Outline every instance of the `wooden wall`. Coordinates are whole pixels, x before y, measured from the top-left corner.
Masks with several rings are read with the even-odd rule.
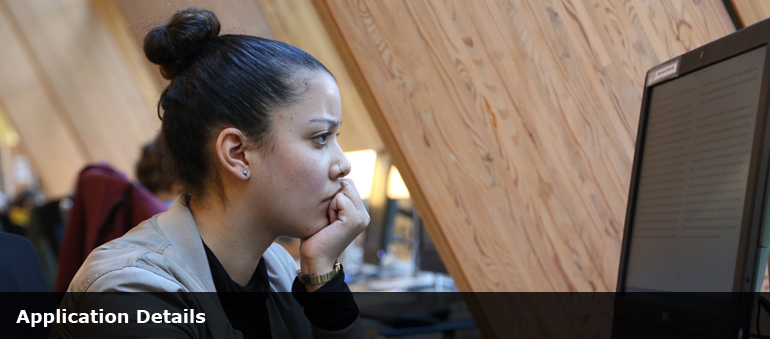
[[[629,182],[645,71],[655,64],[735,31],[721,1],[622,1],[461,0],[401,1],[350,0],[318,0],[314,1],[332,35],[386,145],[406,183],[448,269],[461,291],[611,291],[615,289]]]
[[[133,172],[133,162],[137,159],[140,144],[150,139],[156,126],[151,109],[137,88],[128,65],[106,29],[103,21],[86,0],[46,1],[5,1],[0,1],[0,26],[3,44],[0,50],[0,104],[20,136],[21,145],[40,172],[43,188],[49,196],[61,196],[72,190],[78,170],[88,161],[109,161],[124,172]]]
[[[732,5],[739,20],[744,27],[751,25],[759,21],[766,19],[770,17],[770,2],[766,1],[746,0],[731,0]]]
[[[0,105],[22,140],[21,144],[25,149],[38,151],[31,157],[34,162],[49,165],[40,167],[41,177],[45,178],[44,183],[46,189],[56,194],[65,194],[73,183],[79,166],[86,158],[85,146],[75,136],[74,128],[63,115],[63,109],[49,86],[47,86],[38,62],[27,57],[32,53],[18,25],[14,24],[12,15],[4,3],[0,1],[0,80]],[[5,179],[13,179],[7,175]]]

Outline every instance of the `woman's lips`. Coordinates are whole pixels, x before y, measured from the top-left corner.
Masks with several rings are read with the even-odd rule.
[[[323,204],[326,204],[330,202],[335,196],[341,192],[342,188],[343,187],[341,187],[337,189],[337,191],[327,198],[322,201]]]

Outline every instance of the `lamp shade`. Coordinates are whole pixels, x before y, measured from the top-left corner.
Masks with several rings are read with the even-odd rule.
[[[391,166],[388,175],[386,196],[390,199],[409,199],[410,195],[397,168],[395,166]]]

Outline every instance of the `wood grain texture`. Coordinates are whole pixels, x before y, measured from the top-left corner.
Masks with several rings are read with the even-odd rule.
[[[42,188],[49,196],[56,197],[69,194],[81,165],[90,160],[84,144],[67,118],[58,97],[47,81],[44,72],[35,60],[33,52],[26,43],[18,26],[14,25],[14,18],[4,3],[0,3],[0,71],[0,106],[19,135],[22,148],[28,151],[29,157],[39,170]],[[15,193],[6,187],[6,193]],[[11,160],[10,156],[6,156],[4,160]],[[2,164],[10,167],[10,162]]]
[[[158,69],[148,61],[143,52],[142,40],[137,40],[118,3],[114,0],[90,0],[91,6],[104,23],[112,39],[116,44],[119,49],[120,53],[124,58],[126,66],[130,69],[129,73],[133,79],[141,95],[146,107],[156,107],[159,95],[162,90],[162,78],[158,74]],[[154,121],[157,120],[157,115],[155,110],[149,110],[146,112],[151,114],[150,118]]]
[[[132,177],[135,162],[139,154],[139,146],[154,136],[158,127],[157,119],[152,119],[154,109],[142,96],[124,56],[113,40],[103,20],[87,0],[67,0],[63,1],[4,1],[4,5],[12,17],[20,38],[29,49],[28,58],[39,67],[39,75],[60,107],[61,121],[71,127],[84,148],[84,160],[95,161],[107,161]],[[57,167],[55,162],[47,161],[37,165]],[[7,109],[9,115],[25,114],[21,111]],[[66,182],[71,187],[74,176]],[[58,122],[38,121],[43,124]],[[28,149],[33,153],[39,149]]]
[[[744,27],[749,26],[762,20],[770,18],[770,2],[766,1],[748,0],[731,0],[731,2],[739,19]]]
[[[499,0],[461,1],[422,1],[316,0],[316,5],[340,48],[364,98],[369,98],[370,114],[405,181],[436,245],[458,286],[464,291],[611,291],[615,289],[625,211],[645,70],[663,61],[732,32],[732,25],[720,1],[521,1]]]
[[[257,0],[275,35],[275,39],[289,43],[306,51],[321,61],[334,75],[340,88],[342,98],[343,122],[339,139],[340,145],[344,151],[353,151],[365,149],[382,150],[384,146],[350,77],[343,63],[311,2],[304,0]]]

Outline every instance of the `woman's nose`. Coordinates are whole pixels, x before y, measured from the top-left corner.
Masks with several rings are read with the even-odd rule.
[[[343,155],[340,161],[333,166],[331,170],[333,179],[341,178],[346,176],[350,173],[351,169],[351,165],[347,158]]]

